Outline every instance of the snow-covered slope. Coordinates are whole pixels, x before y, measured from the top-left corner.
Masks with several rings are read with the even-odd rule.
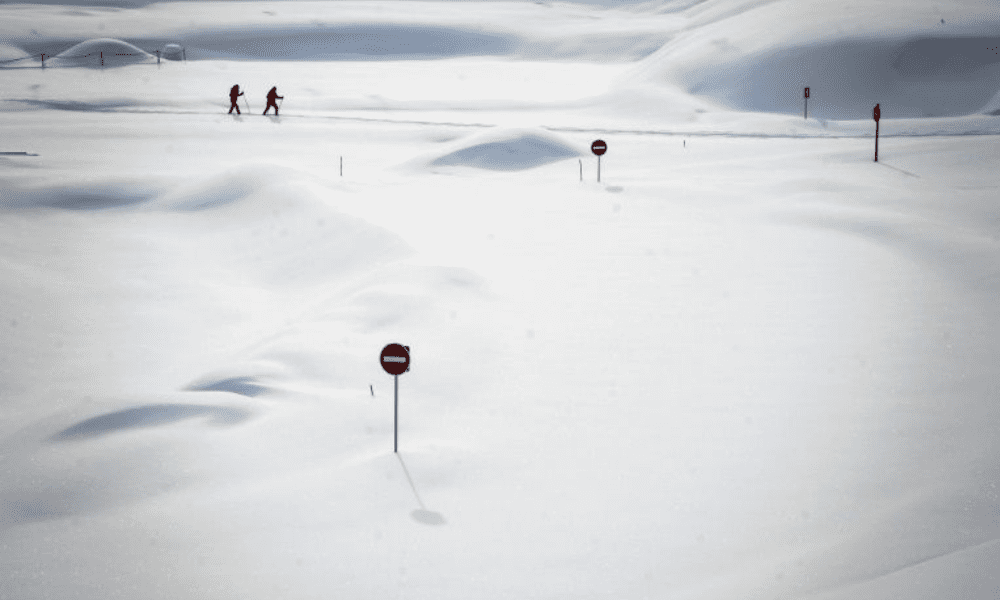
[[[729,3],[707,2],[688,12],[694,23],[643,62],[629,78],[678,85],[690,92],[720,100],[733,109],[803,114],[803,87],[810,87],[809,113],[823,119],[870,119],[872,107],[878,102],[886,118],[957,116],[978,112],[991,99],[1000,83],[1000,34],[1000,7],[994,2],[904,5],[890,1],[859,4],[804,1],[745,3],[736,10],[719,11]]]
[[[611,10],[564,3],[299,2],[165,3],[127,10],[51,5],[0,5],[0,35],[8,46],[0,109],[0,598],[138,598],[699,599],[996,599],[1000,469],[995,375],[1000,336],[1000,222],[996,211],[998,119],[988,114],[926,118],[917,109],[957,115],[975,111],[995,65],[961,40],[990,38],[989,5],[870,2],[862,12],[827,2],[669,1]],[[122,40],[147,52],[181,40],[198,58],[98,68],[41,68],[40,56],[100,37]],[[833,89],[793,78],[853,49],[884,49],[839,66],[844,120],[831,120]],[[393,452],[394,379],[378,365],[380,349],[392,341],[410,346],[412,369],[399,378],[399,454]],[[274,85],[284,97],[280,117],[261,117],[264,93]],[[752,67],[774,93],[756,97],[738,75]],[[871,106],[883,104],[878,163],[873,162]],[[802,85],[812,85],[809,121],[795,109]],[[242,114],[227,115],[229,88],[239,83]],[[592,140],[607,141],[598,184]],[[863,72],[881,63],[890,82]],[[948,105],[933,94],[954,83]],[[484,56],[476,40],[500,44]]]

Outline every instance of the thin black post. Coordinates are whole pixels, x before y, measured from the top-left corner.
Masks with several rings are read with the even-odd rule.
[[[101,65],[102,67],[104,66],[103,51],[100,52],[101,61]]]
[[[879,124],[877,120],[876,122],[876,127],[875,148],[875,157],[874,161],[877,162],[878,160],[878,138]]]
[[[398,453],[398,375],[395,375],[394,378],[395,393],[394,410],[394,453]]]

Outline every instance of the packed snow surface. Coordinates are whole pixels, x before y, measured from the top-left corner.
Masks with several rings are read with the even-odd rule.
[[[119,2],[116,6],[0,5],[0,329],[0,599],[510,599],[995,599],[1000,597],[1000,451],[995,357],[1000,356],[1000,287],[998,7],[994,2],[676,0],[611,6],[540,2],[288,2]],[[411,370],[395,380],[377,362],[389,342],[410,346]],[[142,60],[47,69],[96,49]],[[272,85],[283,98],[280,117],[260,116]],[[881,104],[877,163],[871,110]],[[171,44],[184,51],[158,63],[153,53]],[[594,139],[607,142],[598,183]],[[392,451],[398,383],[399,453]],[[232,85],[245,92],[229,115]]]

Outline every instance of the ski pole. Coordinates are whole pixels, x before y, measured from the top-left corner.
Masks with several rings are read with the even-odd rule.
[[[247,109],[248,114],[249,113],[251,112],[249,107],[248,102],[245,96],[244,97],[244,102]]]

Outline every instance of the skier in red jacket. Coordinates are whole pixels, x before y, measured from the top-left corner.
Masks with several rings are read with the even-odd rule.
[[[278,96],[277,94],[276,87],[272,87],[267,96],[267,105],[263,114],[266,115],[272,106],[275,110],[275,116],[278,116],[278,106],[276,103],[276,99],[283,99],[283,96]]]
[[[243,95],[239,88],[238,84],[231,87],[230,94],[231,106],[229,110],[228,114],[232,114],[234,108],[239,116],[241,113],[238,104],[238,97]]]

